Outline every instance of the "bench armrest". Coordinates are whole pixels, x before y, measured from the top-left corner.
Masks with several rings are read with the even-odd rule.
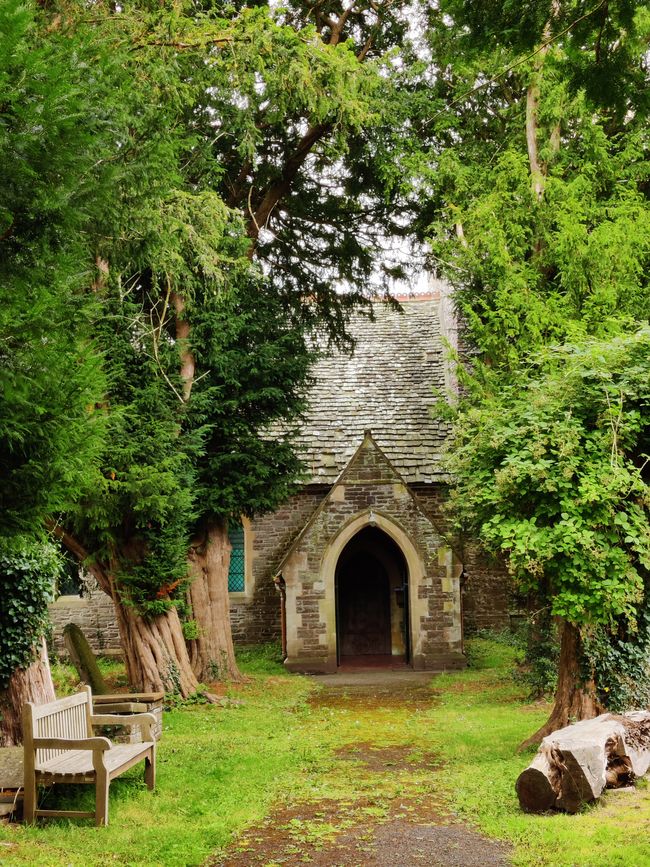
[[[39,737],[33,739],[33,749],[40,749],[82,750],[105,751],[111,749],[112,745],[109,739],[104,737],[93,737],[80,739],[68,738]]]
[[[151,733],[151,727],[156,725],[156,717],[150,713],[137,713],[135,714],[95,714],[91,715],[91,725],[103,725],[131,727],[136,726],[140,728],[143,742],[148,741],[153,741],[153,737]]]

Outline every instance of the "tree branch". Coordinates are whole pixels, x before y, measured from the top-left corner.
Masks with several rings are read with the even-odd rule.
[[[268,186],[256,208],[251,211],[247,231],[248,235],[253,241],[250,253],[251,258],[261,229],[266,226],[273,210],[284,197],[290,192],[291,186],[304,162],[314,146],[332,130],[333,123],[324,123],[310,127],[296,147],[292,155],[286,160],[279,179]]]
[[[92,560],[89,553],[84,547],[81,542],[59,524],[49,519],[46,523],[47,529],[55,536],[59,539],[64,546],[77,560],[81,564],[90,571],[103,591],[112,596],[112,588],[108,570],[104,565]]]
[[[234,40],[229,37],[219,37],[215,38],[193,42],[185,42],[157,40],[146,41],[133,45],[129,51],[135,51],[149,47],[169,47],[181,51],[199,48],[203,48],[210,45],[223,46],[231,44]]]
[[[190,327],[189,323],[185,317],[185,299],[179,294],[172,291],[170,297],[176,313],[176,338],[179,348],[181,365],[180,374],[183,385],[183,400],[186,404],[189,400],[194,380],[196,362],[189,343]]]

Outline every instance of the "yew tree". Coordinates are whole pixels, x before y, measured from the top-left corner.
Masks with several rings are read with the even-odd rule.
[[[39,38],[35,11],[12,0],[0,2],[0,84],[2,111],[0,130],[0,183],[3,191],[0,224],[0,458],[0,743],[20,742],[20,711],[24,700],[40,702],[55,698],[44,641],[48,608],[60,570],[58,548],[46,537],[45,520],[72,504],[86,486],[99,459],[103,441],[103,414],[95,407],[105,391],[99,356],[91,332],[95,304],[84,291],[88,283],[90,256],[88,234],[106,188],[93,170],[106,138],[101,78],[88,79],[88,55],[84,42],[52,36],[44,44]]]
[[[313,7],[199,9],[195,6],[135,4],[121,7],[63,7],[56,26],[62,34],[87,27],[112,50],[115,96],[111,101],[114,147],[104,159],[116,184],[116,195],[95,226],[93,294],[103,314],[93,327],[104,357],[108,383],[103,403],[110,429],[98,479],[56,525],[61,540],[89,567],[115,602],[131,684],[141,689],[167,689],[186,695],[216,676],[238,677],[229,633],[227,520],[274,507],[291,489],[300,471],[289,437],[271,440],[263,431],[279,420],[290,434],[302,405],[312,355],[307,339],[316,332],[344,341],[347,314],[364,298],[364,283],[381,255],[381,222],[390,221],[391,205],[378,175],[360,197],[355,167],[373,159],[366,130],[380,122],[386,81],[379,59],[396,46],[409,27],[404,9]],[[346,280],[353,290],[338,294],[335,282]]]

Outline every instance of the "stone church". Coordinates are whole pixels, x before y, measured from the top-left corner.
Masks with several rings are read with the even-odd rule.
[[[454,387],[445,359],[445,339],[453,343],[445,293],[434,292],[402,301],[402,312],[378,305],[374,321],[358,316],[351,325],[356,348],[351,356],[338,354],[320,359],[314,372],[314,383],[298,442],[308,475],[299,491],[275,512],[231,527],[232,552],[229,585],[234,642],[245,645],[281,639],[289,670],[331,673],[341,666],[381,666],[439,670],[464,666],[463,639],[465,630],[508,625],[508,592],[504,572],[482,556],[476,546],[451,538],[446,528],[443,507],[448,481],[441,463],[448,429],[432,412],[437,390]],[[66,621],[79,622],[92,645],[99,651],[119,649],[109,598],[98,591],[87,597],[63,596],[51,607],[57,637]]]

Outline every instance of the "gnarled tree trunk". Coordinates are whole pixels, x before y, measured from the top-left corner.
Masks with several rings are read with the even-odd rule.
[[[193,670],[199,680],[205,682],[217,680],[243,681],[236,663],[231,631],[228,589],[228,574],[231,548],[225,521],[213,520],[206,525],[204,536],[191,547],[188,560],[192,577],[189,594],[193,615],[198,627],[198,637],[188,642]]]
[[[153,692],[162,691],[186,697],[198,690],[199,682],[194,673],[187,650],[180,620],[176,608],[171,608],[163,614],[148,618],[142,616],[134,609],[113,599],[118,622],[129,682],[132,687],[141,692]]]
[[[558,677],[553,710],[547,722],[536,732],[519,746],[520,751],[532,745],[538,745],[544,737],[559,729],[564,728],[571,722],[594,718],[600,714],[602,709],[597,701],[593,679],[584,683],[580,665],[582,644],[579,631],[573,624],[562,620],[562,627]]]
[[[56,697],[52,680],[45,640],[42,639],[37,659],[26,669],[17,669],[12,676],[6,689],[0,692],[0,746],[14,746],[22,743],[22,707],[25,702],[33,702],[37,704],[41,704],[54,701]]]
[[[81,562],[86,562],[101,589],[111,597],[116,614],[130,687],[141,692],[156,692],[161,691],[177,694],[184,698],[197,691],[199,683],[192,669],[177,608],[172,607],[162,614],[152,617],[144,617],[122,600],[113,571],[107,564],[91,560],[82,544],[73,536],[59,527],[53,527],[54,532],[68,549]]]

